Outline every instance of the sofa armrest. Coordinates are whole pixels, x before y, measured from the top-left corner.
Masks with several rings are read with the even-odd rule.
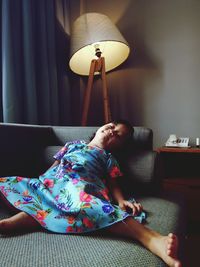
[[[20,124],[4,123],[0,123],[0,146],[1,150],[0,157],[0,176],[9,176],[16,175],[32,177],[38,176],[42,168],[43,160],[41,157],[41,153],[46,145],[53,142],[53,136],[51,127],[45,126],[26,125]]]
[[[123,181],[120,181],[120,185],[125,193],[129,195],[134,194],[154,194],[160,190],[161,183],[163,175],[162,169],[159,156],[157,152],[150,150],[143,150],[139,151],[136,151],[130,155],[126,158],[123,158],[120,163],[123,172],[125,177]]]

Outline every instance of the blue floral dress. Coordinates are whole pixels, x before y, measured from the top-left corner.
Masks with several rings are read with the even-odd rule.
[[[131,215],[121,210],[118,206],[113,204],[107,188],[107,179],[115,179],[122,175],[117,162],[111,154],[105,150],[94,147],[88,146],[86,142],[82,141],[68,142],[61,150],[57,152],[54,158],[60,162],[58,165],[49,169],[38,178],[29,178],[17,176],[5,177],[0,177],[0,191],[11,204],[16,208],[27,213],[37,220],[41,226],[50,231],[58,233],[81,233],[93,231],[109,226],[117,222],[122,221],[127,217]],[[135,219],[142,220],[144,213]]]

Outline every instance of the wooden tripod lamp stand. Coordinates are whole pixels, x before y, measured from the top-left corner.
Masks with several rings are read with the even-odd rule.
[[[81,124],[83,126],[87,125],[88,114],[94,77],[94,75],[100,74],[102,81],[103,100],[104,112],[104,122],[106,123],[111,120],[111,116],[106,78],[106,72],[110,71],[118,66],[127,59],[130,51],[129,45],[116,27],[107,16],[97,13],[86,13],[76,19],[73,25],[71,39],[71,52],[69,64],[72,71],[78,74],[89,76],[86,90],[85,91]]]
[[[85,93],[83,106],[82,121],[82,126],[85,126],[87,123],[88,113],[91,96],[91,94],[93,83],[94,76],[95,72],[99,72],[101,75],[102,83],[103,95],[104,115],[104,122],[107,123],[110,121],[111,121],[111,116],[110,109],[108,92],[106,80],[105,64],[105,60],[104,57],[101,57],[101,53],[99,48],[96,48],[96,57],[97,55],[98,59],[93,59],[91,62],[88,81],[87,87]]]

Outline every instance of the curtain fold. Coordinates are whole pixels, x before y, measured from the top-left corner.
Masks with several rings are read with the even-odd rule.
[[[3,114],[2,109],[3,111],[2,102],[2,34],[0,34],[0,121],[3,121]],[[0,28],[2,32],[2,1],[0,1]]]
[[[4,122],[10,122],[36,124],[66,125],[72,123],[70,111],[71,107],[69,75],[69,71],[66,67],[68,63],[69,33],[65,28],[69,23],[68,11],[69,5],[69,0],[7,0],[2,0],[1,5],[1,27],[2,31],[1,38],[1,60],[0,65],[1,70],[0,105],[0,120]],[[65,11],[61,14],[57,11],[60,9]],[[65,21],[65,25],[62,25],[60,21]]]

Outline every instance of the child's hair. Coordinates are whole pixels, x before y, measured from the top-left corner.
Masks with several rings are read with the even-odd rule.
[[[128,136],[127,141],[131,139],[133,135],[134,131],[134,129],[132,125],[131,126],[130,122],[124,119],[116,119],[118,120],[114,120],[107,123],[112,123],[116,125],[121,124],[125,126],[126,126],[126,129],[127,127],[129,133]],[[95,137],[96,132],[89,138],[89,142],[90,141]]]
[[[133,136],[134,130],[133,126],[130,124],[130,122],[124,119],[119,119],[117,120],[113,120],[112,123],[116,124],[114,125],[120,124],[125,125],[129,132],[129,138],[131,138]]]

